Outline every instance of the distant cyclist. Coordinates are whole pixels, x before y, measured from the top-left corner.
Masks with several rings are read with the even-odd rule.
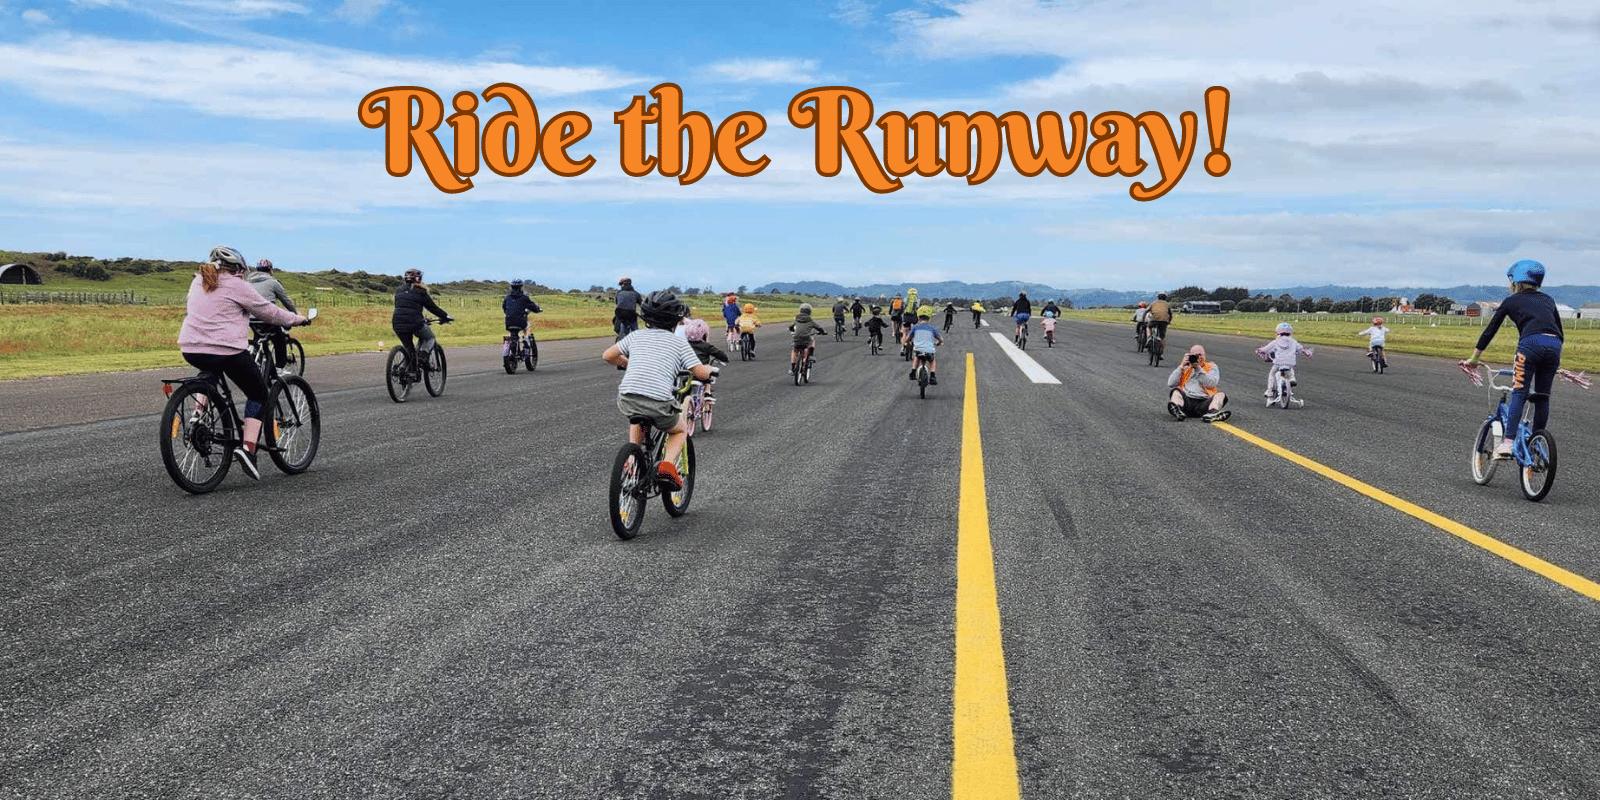
[[[944,342],[938,329],[929,323],[930,315],[920,314],[916,322],[907,332],[905,338],[910,345],[914,354],[926,358],[928,364],[930,385],[937,385],[936,347]],[[916,380],[915,361],[909,376],[911,380]]]
[[[528,313],[542,313],[542,309],[524,290],[524,280],[517,279],[510,282],[510,290],[503,300],[502,304],[505,328],[513,337],[519,336],[528,326]]]
[[[737,322],[741,312],[737,296],[731,293],[726,295],[722,313],[726,326],[727,332],[737,337]]]
[[[1386,367],[1385,351],[1386,347],[1386,341],[1389,330],[1385,325],[1385,320],[1381,317],[1373,317],[1371,326],[1356,335],[1368,337],[1368,348],[1369,356],[1373,357],[1381,366]]]
[[[427,358],[436,342],[434,332],[424,323],[424,310],[435,314],[443,325],[453,321],[449,314],[437,305],[422,280],[422,270],[412,267],[404,272],[403,283],[395,295],[391,326],[406,351],[412,370],[413,377],[418,376],[421,369],[431,369]],[[425,357],[419,358],[419,352]]]
[[[1173,313],[1166,293],[1159,293],[1156,300],[1149,305],[1146,315],[1147,334],[1165,340],[1168,328],[1173,319]]]
[[[287,326],[305,324],[308,320],[297,313],[275,307],[242,277],[249,267],[235,248],[219,246],[213,248],[190,285],[178,341],[184,359],[198,370],[230,378],[246,397],[241,446],[234,449],[232,456],[253,480],[260,477],[255,461],[257,444],[266,415],[269,389],[262,371],[248,353],[249,323],[252,318],[276,325]]]
[[[824,329],[817,325],[812,318],[812,306],[806,302],[799,306],[798,311],[789,329],[793,335],[791,354],[791,373],[797,370],[801,358],[812,358],[815,350],[814,335],[827,333]]]
[[[1513,368],[1513,389],[1508,404],[1504,439],[1496,446],[1495,457],[1503,459],[1512,456],[1513,441],[1530,389],[1543,397],[1542,402],[1535,402],[1533,429],[1546,429],[1549,418],[1549,398],[1554,377],[1559,370],[1564,342],[1564,332],[1555,300],[1540,290],[1547,273],[1541,262],[1524,259],[1511,265],[1505,273],[1513,293],[1502,301],[1485,327],[1471,356],[1461,364],[1468,367],[1476,367],[1506,318],[1510,318],[1517,327],[1519,336]]]
[[[1273,365],[1267,376],[1267,387],[1262,396],[1272,398],[1276,373],[1285,367],[1289,370],[1287,376],[1290,386],[1298,385],[1295,369],[1298,355],[1312,356],[1313,352],[1299,343],[1293,336],[1293,328],[1290,323],[1284,322],[1277,325],[1275,331],[1275,339],[1256,349],[1256,354]],[[1303,405],[1303,400],[1295,398],[1296,405]]]
[[[1013,320],[1016,325],[1015,335],[1021,336],[1024,328],[1031,317],[1032,305],[1025,292],[1019,292],[1017,299],[1013,302],[1011,310]]]
[[[269,301],[274,301],[287,311],[297,312],[297,308],[280,281],[273,276],[274,266],[270,259],[261,259],[256,266],[256,272],[249,274],[247,280],[254,289]],[[274,363],[277,368],[283,368],[287,362],[288,333],[280,326],[274,326],[268,333],[273,349]]]
[[[841,330],[843,329],[846,312],[850,309],[844,297],[840,296],[836,300],[832,307],[833,318],[835,323],[836,329]]]
[[[643,297],[634,289],[631,278],[624,276],[618,282],[619,286],[615,300],[616,306],[614,318],[618,338],[625,336],[638,329],[638,311]]]
[[[948,332],[953,326],[953,320],[956,313],[957,309],[953,301],[949,301],[943,310],[945,317],[943,325],[943,331]]]
[[[970,310],[972,314],[973,322],[975,328],[979,327],[982,315],[986,310],[981,301],[975,301],[970,305]]]
[[[1061,316],[1061,310],[1054,299],[1047,301],[1041,311],[1041,316],[1048,316],[1058,318]]]
[[[871,316],[864,324],[868,330],[870,339],[874,340],[881,350],[884,342],[884,332],[891,327],[889,323],[883,319],[882,314],[883,310],[881,306],[875,305],[870,308]]]
[[[901,335],[901,327],[903,314],[906,306],[904,298],[898,295],[889,301],[888,309],[890,318],[893,325],[895,338],[898,340]]]
[[[861,319],[866,310],[860,298],[856,297],[851,304],[850,309],[852,315],[853,325],[858,335],[861,323]]]
[[[1133,313],[1132,319],[1136,328],[1136,336],[1139,341],[1143,342],[1148,332],[1148,326],[1149,304],[1145,301],[1139,301]]]

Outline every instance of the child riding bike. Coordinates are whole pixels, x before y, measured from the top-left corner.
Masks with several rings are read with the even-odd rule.
[[[1385,320],[1381,317],[1373,317],[1371,326],[1356,335],[1369,337],[1368,354],[1377,364],[1379,369],[1385,369],[1387,365],[1384,356],[1384,352],[1386,345],[1386,340],[1389,330],[1385,326]]]
[[[1505,436],[1495,449],[1495,459],[1506,459],[1512,455],[1514,430],[1532,391],[1538,398],[1535,402],[1533,430],[1547,429],[1549,417],[1549,399],[1554,377],[1559,369],[1564,341],[1564,332],[1555,300],[1540,290],[1546,275],[1546,268],[1540,262],[1524,259],[1512,264],[1505,273],[1512,293],[1502,302],[1486,325],[1471,356],[1460,363],[1465,367],[1476,367],[1504,321],[1509,317],[1517,327],[1519,336],[1513,368],[1513,387],[1506,414]]]
[[[942,337],[938,329],[929,323],[930,313],[918,314],[918,321],[906,332],[905,339],[911,346],[915,355],[914,364],[916,360],[924,360],[928,363],[930,385],[937,385],[936,347],[942,344]],[[908,377],[912,380],[917,380],[917,372],[914,365]]]
[[[688,315],[688,307],[671,292],[657,291],[647,295],[639,305],[639,315],[647,326],[632,332],[604,351],[602,359],[626,370],[618,387],[617,408],[630,421],[628,437],[633,444],[644,443],[644,428],[631,423],[633,419],[646,418],[652,426],[668,434],[661,461],[656,465],[656,479],[676,491],[684,489],[684,481],[676,465],[688,434],[678,393],[678,374],[687,371],[696,379],[709,383],[715,373],[712,368],[702,363],[689,341],[672,333],[679,322]]]
[[[509,291],[502,303],[505,327],[510,337],[516,337],[528,328],[528,313],[542,313],[541,307],[529,296],[524,291],[524,281],[520,279],[511,281]]]
[[[757,315],[757,306],[748,303],[743,306],[743,313],[736,319],[735,324],[739,332],[742,352],[746,353],[754,359],[755,340],[754,335],[756,331],[762,324]]]
[[[1287,377],[1290,386],[1297,386],[1297,379],[1294,370],[1297,365],[1297,357],[1301,354],[1311,357],[1314,352],[1301,345],[1293,336],[1293,329],[1290,323],[1284,322],[1277,325],[1275,339],[1256,349],[1256,354],[1273,365],[1267,376],[1267,389],[1263,392],[1263,397],[1272,398],[1276,384],[1275,380],[1278,372],[1284,368],[1288,369]],[[1303,401],[1295,397],[1295,405],[1303,406]]]
[[[1057,313],[1048,305],[1042,313],[1042,320],[1041,324],[1048,344],[1054,345],[1055,335],[1057,320]]]
[[[883,308],[875,305],[870,308],[871,316],[864,324],[869,333],[869,344],[875,344],[880,351],[884,342],[884,331],[892,326],[882,317]]]
[[[793,322],[789,328],[793,335],[791,354],[791,375],[797,370],[801,359],[811,359],[814,354],[814,335],[827,333],[824,329],[816,324],[811,316],[812,308],[811,304],[801,304]]]

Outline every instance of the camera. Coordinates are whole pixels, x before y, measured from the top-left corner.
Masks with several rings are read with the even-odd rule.
[[[1199,359],[1199,354],[1188,354],[1187,357],[1187,361],[1191,364],[1197,364]]]

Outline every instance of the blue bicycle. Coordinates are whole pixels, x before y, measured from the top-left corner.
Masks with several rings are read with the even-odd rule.
[[[1545,429],[1534,430],[1532,422],[1536,404],[1548,402],[1550,395],[1543,393],[1529,393],[1521,419],[1516,421],[1511,458],[1520,468],[1519,485],[1525,499],[1536,502],[1543,500],[1553,488],[1557,471],[1557,450],[1554,436]],[[1498,392],[1495,409],[1480,428],[1476,436],[1471,457],[1472,477],[1477,484],[1486,485],[1491,481],[1500,459],[1496,459],[1495,450],[1511,421],[1507,419],[1509,396],[1515,387],[1499,380],[1513,378],[1514,372],[1510,369],[1477,368],[1462,366],[1475,385],[1484,386],[1486,375],[1491,399]],[[1588,383],[1585,376],[1561,370],[1559,374],[1563,378],[1586,388]]]

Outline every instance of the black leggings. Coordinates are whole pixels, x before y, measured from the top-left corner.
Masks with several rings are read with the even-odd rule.
[[[201,371],[225,376],[232,381],[246,397],[245,416],[265,421],[266,404],[268,399],[268,387],[260,369],[247,350],[227,355],[184,352],[183,357],[187,362]]]

